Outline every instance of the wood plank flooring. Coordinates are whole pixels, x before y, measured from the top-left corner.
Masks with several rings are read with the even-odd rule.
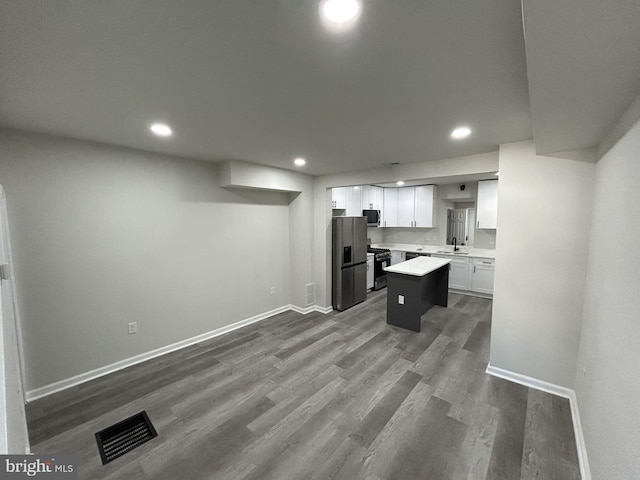
[[[254,479],[481,480],[547,479],[570,480],[580,478],[569,401],[485,374],[490,338],[491,300],[450,293],[448,308],[434,307],[422,317],[422,333],[411,332],[385,324],[386,290],[370,293],[366,302],[341,313],[300,315],[292,311],[28,404],[27,411],[33,453],[72,453],[79,457],[79,479]],[[95,441],[94,433],[144,409],[160,434],[151,441],[103,467]]]

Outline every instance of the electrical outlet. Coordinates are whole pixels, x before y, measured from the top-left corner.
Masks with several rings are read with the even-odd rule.
[[[404,305],[404,301],[405,299],[404,295],[398,295],[398,302],[400,305]]]
[[[137,332],[137,322],[130,322],[132,323],[128,323],[128,334],[136,334]]]
[[[489,242],[492,246],[495,242],[495,238],[494,236],[490,236],[489,238]]]
[[[270,295],[274,295],[276,294],[276,290],[275,286],[272,286],[270,289]]]
[[[430,240],[430,236],[428,233],[425,238],[426,241],[429,241]]]
[[[583,376],[585,376],[587,375],[587,371],[586,367],[583,367],[583,372],[582,370]]]

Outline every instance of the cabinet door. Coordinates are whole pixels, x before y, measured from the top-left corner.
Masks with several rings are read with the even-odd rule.
[[[391,254],[391,265],[394,265],[405,261],[405,252],[397,251],[392,251]]]
[[[461,290],[469,290],[469,263],[468,259],[463,259],[455,258],[451,260],[449,276],[449,288]]]
[[[361,186],[354,186],[352,187],[346,187],[347,192],[346,211],[347,209],[346,216],[362,216],[362,205]]]
[[[382,188],[374,186],[362,186],[362,209],[365,210],[366,209],[381,210],[382,200]]]
[[[415,217],[414,226],[432,228],[436,226],[436,213],[435,209],[436,203],[436,187],[432,185],[425,186],[419,186],[415,187]]]
[[[398,203],[397,224],[401,227],[410,227],[414,226],[415,214],[415,187],[402,187],[398,189]]]
[[[369,209],[373,209],[373,204],[371,196],[372,196],[371,188],[373,188],[370,186],[363,186],[362,188],[361,186],[362,192],[362,204],[361,206],[363,210]]]
[[[476,227],[486,229],[497,229],[497,212],[498,190],[498,180],[485,180],[478,182],[478,190]]]
[[[372,289],[374,286],[374,260],[372,259],[367,261],[367,289]]]
[[[347,209],[347,187],[336,187],[332,189],[332,209]]]
[[[397,216],[398,208],[398,188],[392,187],[392,188],[383,188],[383,220],[380,226],[387,227],[394,227],[398,226],[398,220]]]
[[[470,290],[470,280],[469,276],[470,268],[470,263],[468,258],[460,258],[460,256],[436,254],[432,254],[431,257],[442,258],[447,258],[451,260],[449,274],[449,280],[448,287],[453,289],[462,290]]]
[[[493,288],[495,268],[495,262],[492,260],[474,259],[473,270],[471,277],[471,290],[480,293],[490,294],[493,295]]]

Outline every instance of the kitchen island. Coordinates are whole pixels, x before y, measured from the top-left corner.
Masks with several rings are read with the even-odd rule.
[[[387,276],[387,323],[396,326],[418,332],[421,332],[421,316],[434,305],[447,307],[449,267],[450,259],[442,258],[425,257],[421,256],[386,268]]]

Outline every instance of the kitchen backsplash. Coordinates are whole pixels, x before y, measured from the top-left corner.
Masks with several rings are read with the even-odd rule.
[[[391,228],[383,228],[369,227],[367,233],[367,237],[371,239],[371,243],[400,243],[430,245],[444,245],[446,235],[441,235],[438,228],[401,228],[397,227]],[[476,229],[474,248],[495,249],[495,242],[496,230],[490,230]]]

